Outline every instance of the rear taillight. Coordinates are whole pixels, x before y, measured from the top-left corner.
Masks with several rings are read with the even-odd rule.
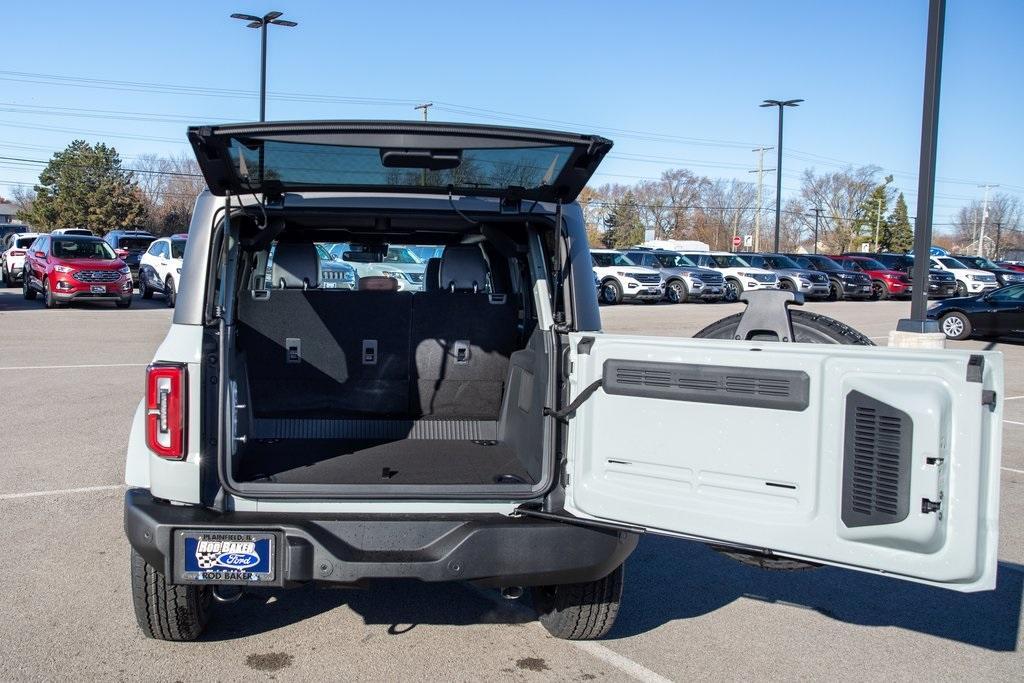
[[[10,252],[11,256],[21,256],[25,255],[26,252],[23,250],[13,250]]]
[[[184,459],[185,453],[187,414],[187,371],[184,364],[153,364],[147,368],[146,401],[146,437],[147,447],[160,457],[171,459]]]

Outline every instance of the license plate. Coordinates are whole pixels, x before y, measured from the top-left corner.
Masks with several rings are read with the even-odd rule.
[[[95,294],[100,293],[106,293],[106,287],[103,285],[92,285],[90,288],[90,292]]]
[[[865,286],[861,287],[861,291],[866,293],[871,291],[871,286],[869,285],[870,286]]]
[[[199,583],[233,583],[237,584],[270,583],[275,581],[275,556],[276,534],[262,532],[178,531],[175,535],[175,568],[177,581]]]
[[[652,288],[654,287],[650,288],[647,288],[647,293],[650,294],[657,294],[661,291],[657,288]]]
[[[709,288],[708,291],[709,292],[713,294],[717,294],[721,293],[722,290],[719,288]]]

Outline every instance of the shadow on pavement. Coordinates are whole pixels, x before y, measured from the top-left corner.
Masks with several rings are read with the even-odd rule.
[[[339,589],[308,586],[290,590],[259,590],[248,593],[235,603],[215,605],[214,615],[202,641],[228,640],[264,633],[305,620],[346,605],[369,625],[387,625],[389,635],[399,636],[413,630],[420,624],[448,625],[499,624],[523,624],[534,620],[532,610],[523,609],[523,604],[494,602],[467,585],[458,583],[431,584],[398,580],[373,582],[368,589]]]
[[[52,312],[57,313],[66,310],[118,310],[126,314],[136,310],[167,309],[166,304],[162,296],[158,295],[149,300],[144,300],[136,293],[133,297],[132,306],[128,309],[118,309],[113,302],[91,301],[82,301]],[[46,311],[42,296],[38,295],[35,300],[27,300],[23,298],[22,292],[20,288],[0,288],[0,312],[27,311],[33,310]]]
[[[1014,651],[1017,645],[1024,577],[1024,566],[1000,562],[996,590],[978,593],[960,593],[874,575],[828,567],[812,570],[790,571],[769,571],[742,565],[699,544],[646,535],[627,563],[625,595],[620,613],[610,638],[623,638],[650,631],[666,623],[710,613],[741,597],[803,606],[840,621],[860,625],[897,627],[996,651]]]

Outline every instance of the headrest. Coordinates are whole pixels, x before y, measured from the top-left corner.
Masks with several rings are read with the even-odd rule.
[[[398,282],[395,278],[383,276],[368,276],[364,277],[360,277],[358,281],[358,291],[378,291],[393,292],[398,291]]]
[[[278,242],[273,257],[272,280],[271,284],[272,288],[307,289],[319,287],[320,279],[320,261],[319,256],[313,243],[298,243]]]
[[[441,257],[433,257],[427,260],[425,271],[424,290],[427,292],[434,292],[440,290],[440,277]]]
[[[442,290],[455,291],[485,292],[488,268],[479,245],[452,245],[445,248],[441,258],[440,273],[440,282]]]

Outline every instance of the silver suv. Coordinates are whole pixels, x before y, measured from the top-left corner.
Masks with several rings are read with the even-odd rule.
[[[725,280],[721,273],[715,270],[699,267],[691,260],[680,253],[667,250],[649,249],[638,247],[624,252],[636,264],[659,270],[665,283],[666,297],[671,303],[684,303],[691,300],[713,302],[721,300],[725,295]]]
[[[822,562],[968,592],[995,587],[1002,376],[998,352],[879,349],[843,324],[804,311],[785,312],[786,292],[753,293],[747,315],[724,318],[692,339],[602,333],[583,212],[575,200],[612,145],[600,136],[447,123],[317,121],[191,127],[188,135],[209,188],[195,203],[172,324],[146,373],[145,391],[133,419],[126,461],[125,529],[131,548],[132,597],[140,629],[150,637],[180,641],[200,637],[216,604],[252,587],[289,588],[311,582],[350,586],[401,579],[469,581],[518,597],[528,590],[543,626],[560,638],[596,638],[607,634],[619,608],[626,560],[643,532],[699,540],[759,566],[793,567]],[[316,244],[343,243],[378,253],[397,243],[427,255],[423,291],[403,291],[385,274],[361,276],[354,290],[326,286]]]

